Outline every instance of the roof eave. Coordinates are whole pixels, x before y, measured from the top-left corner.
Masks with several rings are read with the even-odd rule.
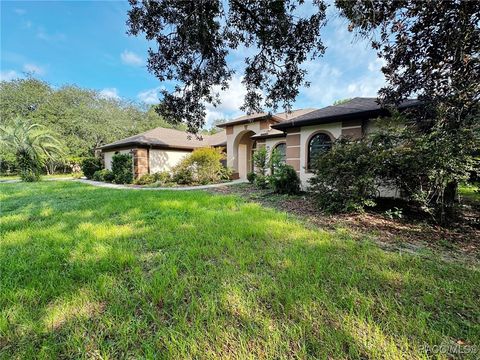
[[[207,144],[199,146],[187,146],[179,145],[157,144],[153,144],[138,142],[125,142],[127,143],[115,144],[108,144],[98,148],[103,151],[108,150],[119,149],[121,148],[136,147],[154,149],[174,149],[187,150],[191,150],[202,147],[207,147],[212,145]]]
[[[258,121],[266,120],[267,119],[271,119],[277,122],[281,121],[276,116],[272,115],[263,115],[265,116],[260,116],[258,117],[245,119],[237,121],[233,120],[232,121],[221,124],[215,125],[218,127],[223,128],[228,126],[239,125],[248,123],[252,123]]]
[[[359,112],[348,114],[330,116],[310,119],[300,120],[293,120],[289,122],[285,122],[273,125],[271,127],[277,130],[281,130],[294,127],[331,123],[345,120],[356,119],[367,119],[375,116],[388,115],[389,111],[386,109],[379,109],[377,110],[372,110]]]
[[[260,134],[252,136],[251,139],[262,139],[273,138],[277,138],[286,137],[286,134],[282,132],[283,133],[273,134]]]

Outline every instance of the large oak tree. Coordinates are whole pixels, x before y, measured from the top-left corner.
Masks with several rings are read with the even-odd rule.
[[[247,89],[243,111],[260,111],[263,103],[268,109],[275,109],[277,105],[290,108],[305,80],[306,71],[301,66],[308,59],[317,59],[326,51],[321,39],[321,28],[326,22],[326,1],[312,0],[311,15],[299,10],[304,0],[267,1],[263,0],[207,0],[189,1],[167,0],[131,0],[128,23],[128,32],[133,35],[143,34],[156,45],[149,49],[148,68],[161,81],[174,80],[177,84],[172,91],[164,90],[159,112],[171,121],[188,123],[190,131],[196,131],[204,125],[205,103],[218,104],[217,89],[225,89],[233,72],[227,61],[227,55],[234,49],[250,48],[254,50],[254,55],[246,57],[243,82]],[[434,111],[443,111],[442,118],[457,127],[464,121],[471,121],[479,101],[479,39],[480,3],[473,1],[346,1],[338,0],[335,5],[350,22],[350,29],[370,38],[373,46],[386,63],[383,71],[389,85],[380,91],[380,98],[387,103],[396,103],[409,96],[419,96],[434,107]]]
[[[160,81],[174,80],[177,84],[172,91],[162,90],[163,99],[157,111],[172,122],[186,122],[193,133],[204,126],[206,103],[217,105],[219,100],[216,89],[226,89],[234,71],[226,60],[230,50],[247,48],[256,49],[255,54],[245,58],[245,69],[243,82],[247,90],[243,111],[260,111],[263,102],[270,108],[275,108],[279,103],[288,108],[293,104],[300,86],[306,85],[305,79],[306,71],[300,66],[308,59],[314,59],[323,54],[325,48],[320,38],[320,29],[325,23],[326,4],[320,0],[313,1],[314,14],[301,16],[298,6],[304,1],[293,0],[279,1],[247,0],[231,0],[227,2],[215,0],[180,1],[176,0],[144,1],[131,0],[128,23],[129,33],[133,35],[144,33],[147,39],[155,42],[155,46],[149,49],[148,68]]]

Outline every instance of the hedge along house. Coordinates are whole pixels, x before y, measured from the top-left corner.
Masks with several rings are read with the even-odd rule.
[[[227,141],[227,166],[231,167],[239,178],[244,179],[249,172],[254,168],[252,158],[255,149],[265,145],[270,153],[275,148],[282,154],[285,162],[296,170],[304,188],[308,186],[308,180],[312,175],[312,160],[321,152],[329,149],[334,141],[341,137],[347,137],[357,139],[375,130],[377,117],[390,115],[389,111],[378,104],[376,98],[361,98],[357,97],[339,105],[328,106],[320,109],[310,109],[296,110],[289,113],[272,114],[260,113],[244,116],[219,125],[225,129]],[[398,107],[400,111],[418,104],[418,100],[407,100]]]
[[[131,154],[133,158],[133,167],[134,177],[137,178],[145,174],[154,173],[164,171],[169,171],[183,159],[187,155],[197,148],[208,147],[218,147],[225,148],[226,144],[226,137],[224,131],[218,133],[213,135],[204,135],[197,137],[186,132],[173,129],[159,127],[152,130],[136,135],[102,146],[97,149],[97,153],[102,157],[105,168],[111,170],[112,157],[117,153],[127,154]]]

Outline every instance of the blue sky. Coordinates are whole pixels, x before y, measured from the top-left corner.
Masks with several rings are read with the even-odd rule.
[[[2,80],[23,76],[23,72],[34,72],[36,76],[56,86],[72,84],[101,91],[104,96],[121,97],[141,102],[154,103],[158,101],[158,90],[163,87],[169,88],[169,84],[161,84],[144,66],[149,43],[141,37],[131,37],[127,35],[125,22],[129,6],[126,1],[86,2],[63,1],[47,2],[1,1],[1,44],[0,63]],[[313,107],[317,108],[329,105],[336,99],[359,96],[375,96],[377,91],[385,82],[380,70],[381,62],[367,43],[347,31],[347,23],[336,14],[334,9],[329,8],[329,24],[322,31],[322,38],[328,49],[324,57],[304,64],[309,72],[308,79],[312,84],[310,88],[302,88],[294,108]],[[230,89],[220,95],[223,103],[218,108],[208,107],[207,112],[208,122],[218,118],[231,118],[241,114],[239,110],[245,90],[241,84],[242,59],[249,50],[241,49],[232,53],[229,57],[230,62],[237,65],[238,72],[232,80]]]

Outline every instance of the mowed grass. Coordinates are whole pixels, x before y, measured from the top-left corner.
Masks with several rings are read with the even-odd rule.
[[[446,358],[452,355],[438,353],[427,355],[426,347],[459,341],[459,349],[468,349],[466,358],[476,358],[480,337],[480,274],[478,270],[432,258],[383,251],[368,241],[353,241],[346,229],[328,232],[310,229],[286,214],[243,201],[237,197],[212,195],[204,192],[130,191],[97,188],[75,182],[45,182],[33,184],[1,184],[0,301],[0,359],[44,358],[253,358],[404,358],[409,359],[433,357]]]
[[[477,202],[480,206],[480,189],[478,185],[479,184],[461,184],[459,187],[459,192],[460,196],[469,200],[472,202]]]
[[[46,180],[50,179],[65,178],[71,178],[73,174],[69,173],[58,173],[60,174],[42,175],[41,178]],[[4,176],[0,176],[0,181],[11,180],[20,180],[20,176],[16,175],[2,175]]]

